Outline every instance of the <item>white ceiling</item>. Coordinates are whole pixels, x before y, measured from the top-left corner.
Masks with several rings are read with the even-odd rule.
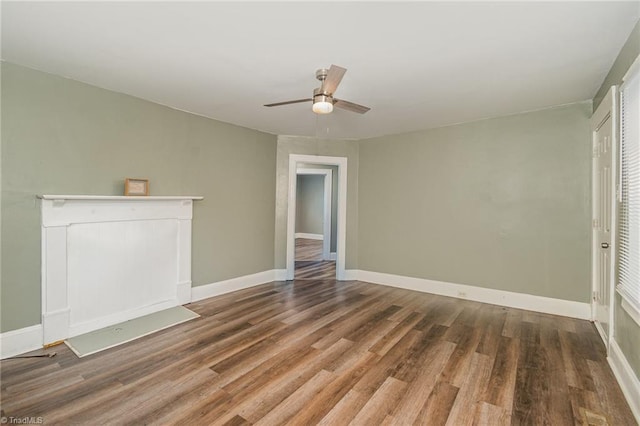
[[[277,134],[302,135],[336,138],[364,138],[441,126],[592,99],[640,15],[640,2],[524,2],[472,3],[434,2],[237,2],[233,3],[209,2],[2,2],[2,59],[230,123]],[[335,96],[373,108],[365,116],[338,109],[328,116],[316,116],[308,103],[266,109],[265,103],[310,97],[317,84],[315,69],[337,64],[348,69]]]

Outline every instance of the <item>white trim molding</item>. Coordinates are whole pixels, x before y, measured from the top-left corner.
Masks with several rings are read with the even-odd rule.
[[[607,359],[612,370],[634,415],[636,420],[640,425],[640,381],[634,372],[616,341],[613,338],[609,347],[610,348],[609,355]]]
[[[344,279],[346,281],[354,281],[359,279],[360,272],[362,272],[363,271],[350,269],[351,270],[345,270]]]
[[[287,270],[285,269],[278,269],[274,270],[274,280],[277,281],[286,281],[287,274]]]
[[[302,233],[301,233],[295,233],[295,237],[296,239],[300,238],[304,239],[323,240],[324,238],[323,234]]]
[[[21,354],[42,348],[43,336],[42,325],[40,324],[35,325],[3,333],[0,334],[0,357],[3,359]]]
[[[411,290],[497,305],[569,317],[588,320],[591,316],[591,307],[589,303],[578,302],[520,293],[468,285],[451,283],[426,279],[360,270],[349,270],[346,275],[352,280],[356,280]]]
[[[346,222],[347,200],[347,157],[338,157],[307,155],[289,154],[287,222],[286,255],[286,262],[287,280],[293,280],[295,272],[295,238],[296,206],[297,177],[298,167],[299,163],[329,165],[338,166],[338,171],[337,235],[336,240],[337,249],[336,270],[336,280],[345,280],[346,248]]]
[[[192,287],[191,292],[191,301],[193,302],[220,295],[276,281],[283,281],[286,274],[286,270],[269,270],[261,272],[238,277],[199,286]]]
[[[102,200],[110,201],[117,200],[124,200],[128,201],[137,200],[141,201],[158,200],[184,200],[188,199],[193,200],[202,200],[204,196],[192,196],[188,195],[182,196],[120,196],[98,195],[53,195],[45,194],[43,195],[37,195],[37,198],[47,200],[91,200],[95,201]]]

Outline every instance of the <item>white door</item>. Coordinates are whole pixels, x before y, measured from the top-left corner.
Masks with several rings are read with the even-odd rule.
[[[612,230],[615,223],[614,219],[615,203],[614,195],[615,181],[614,167],[615,163],[613,154],[616,149],[614,141],[615,118],[615,86],[604,99],[592,117],[593,145],[593,222],[592,255],[593,267],[593,289],[592,306],[593,320],[607,347],[610,334],[610,329],[612,314],[612,257],[614,253],[612,236]]]

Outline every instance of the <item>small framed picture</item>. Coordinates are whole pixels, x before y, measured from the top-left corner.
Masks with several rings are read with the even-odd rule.
[[[149,196],[149,179],[143,179],[125,178],[125,187],[124,196]]]

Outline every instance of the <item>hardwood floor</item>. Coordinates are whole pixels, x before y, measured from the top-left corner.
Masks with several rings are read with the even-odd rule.
[[[631,425],[636,424],[606,361],[603,344],[589,322],[437,296],[359,282],[338,282],[333,279],[270,283],[188,305],[203,317],[80,360],[65,346],[50,348],[59,354],[52,358],[4,360],[0,363],[3,417],[42,417],[46,424],[128,424],[237,425],[245,424],[400,425],[422,424],[435,425],[559,425],[590,424]]]
[[[318,240],[303,238],[295,238],[295,261],[323,261],[322,251],[323,247],[323,240]]]
[[[323,261],[322,250],[323,241],[319,240],[300,238],[295,238],[295,270],[294,277],[299,280],[304,279],[331,279],[336,277],[336,261]]]

